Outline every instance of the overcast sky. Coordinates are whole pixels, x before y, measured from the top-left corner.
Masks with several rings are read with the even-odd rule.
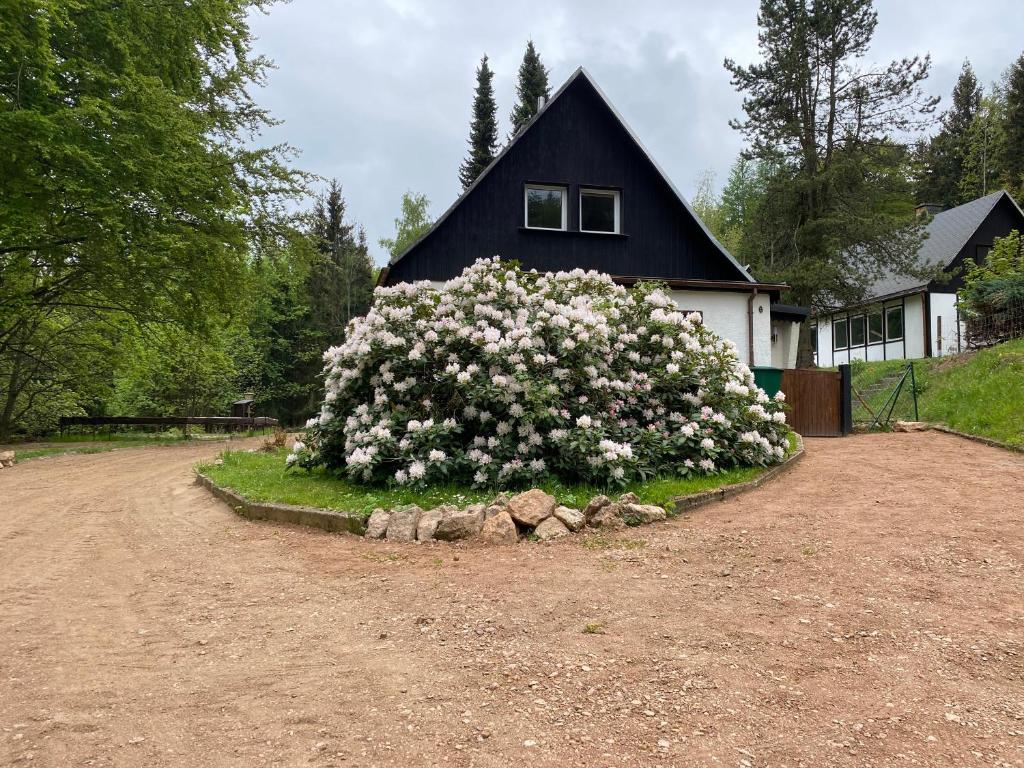
[[[533,39],[549,72],[553,92],[580,64],[588,70],[681,191],[689,198],[702,171],[712,169],[720,186],[743,143],[727,123],[741,114],[741,98],[732,88],[722,62],[726,56],[748,64],[757,54],[756,0],[633,0],[546,0],[542,3],[482,0],[294,0],[252,18],[257,50],[277,63],[257,99],[284,123],[267,132],[268,141],[286,141],[301,151],[297,165],[322,176],[338,178],[344,188],[350,219],[365,226],[377,263],[387,262],[377,238],[391,234],[403,191],[427,193],[435,219],[454,201],[460,190],[456,171],[465,154],[475,68],[485,52],[494,71],[502,140],[507,136],[517,71],[527,38]],[[880,19],[870,60],[879,62],[929,52],[934,62],[927,87],[946,102],[963,60],[969,57],[981,82],[987,85],[999,75],[1024,49],[1024,4],[1019,0],[929,0],[923,3],[879,0],[876,5]]]

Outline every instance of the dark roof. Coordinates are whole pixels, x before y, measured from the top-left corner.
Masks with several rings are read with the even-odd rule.
[[[1016,207],[1016,203],[1004,189],[934,215],[924,228],[927,236],[917,254],[917,264],[924,269],[949,268],[960,252],[989,215],[995,206],[1004,196]],[[887,275],[876,281],[868,290],[865,298],[870,300],[902,294],[927,287],[931,279],[904,275]]]
[[[531,119],[511,140],[477,178],[433,224],[431,228],[410,245],[405,251],[392,259],[379,275],[378,284],[385,285],[391,268],[413,251],[440,226],[481,183],[488,175],[541,119],[575,81],[582,79],[594,89],[607,108],[629,136],[646,159],[669,188],[713,246],[737,271],[742,281],[757,284],[755,279],[718,241],[643,145],[637,136],[583,67],[578,67]]]
[[[243,405],[250,404],[254,403],[254,399],[244,399],[242,400],[234,401],[231,405]]]
[[[775,317],[796,322],[801,322],[807,318],[811,309],[794,305],[788,305],[776,303],[771,305],[770,309],[770,313],[773,318]]]

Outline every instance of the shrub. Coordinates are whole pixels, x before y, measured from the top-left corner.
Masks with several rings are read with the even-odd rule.
[[[322,465],[365,483],[429,483],[455,480],[479,486],[512,487],[552,480],[614,485],[655,476],[713,472],[729,466],[770,464],[783,458],[787,431],[781,396],[772,401],[755,385],[750,370],[739,362],[734,344],[717,338],[695,315],[683,314],[659,284],[640,283],[628,291],[597,272],[524,273],[514,262],[481,260],[439,289],[425,282],[378,289],[369,314],[349,324],[346,342],[325,352],[326,393],[320,416],[310,421],[309,444],[288,458],[306,468]]]

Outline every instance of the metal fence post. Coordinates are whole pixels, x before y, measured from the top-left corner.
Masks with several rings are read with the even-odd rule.
[[[848,364],[842,364],[838,366],[840,376],[841,432],[843,436],[850,435],[853,431],[852,402],[852,379],[851,366]]]

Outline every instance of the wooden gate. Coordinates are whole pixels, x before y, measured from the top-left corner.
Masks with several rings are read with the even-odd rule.
[[[850,408],[850,379],[849,366],[844,365],[837,371],[802,369],[788,369],[783,372],[781,389],[785,393],[788,406],[787,421],[793,430],[805,436],[836,437],[845,435],[852,431],[852,414]]]

